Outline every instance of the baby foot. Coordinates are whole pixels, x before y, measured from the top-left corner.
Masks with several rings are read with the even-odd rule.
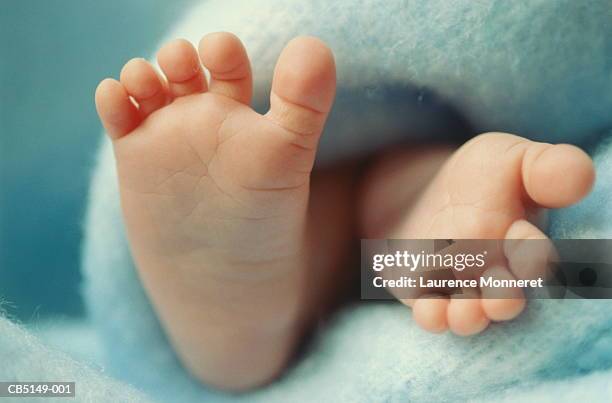
[[[578,148],[568,145],[555,145],[533,142],[510,134],[492,133],[476,137],[459,149],[445,164],[417,203],[414,209],[391,238],[420,239],[450,238],[465,239],[546,239],[545,235],[527,219],[533,217],[539,208],[557,208],[569,206],[584,197],[591,189],[594,179],[594,171],[590,158]],[[449,329],[458,335],[472,335],[486,328],[491,320],[500,321],[512,319],[523,310],[525,303],[521,290],[513,289],[513,298],[497,299],[486,295],[490,290],[481,290],[482,299],[450,298],[431,296],[403,301],[412,306],[415,320],[424,329],[434,332],[440,332]],[[503,279],[525,278],[525,266],[510,262],[508,267],[493,267],[482,275]]]
[[[119,81],[108,79],[101,82],[96,92],[96,105],[101,120],[113,142],[120,186],[121,200],[131,250],[144,285],[178,354],[188,369],[202,380],[224,388],[243,389],[255,386],[272,379],[282,368],[294,347],[307,313],[303,301],[305,274],[305,218],[309,195],[309,180],[320,135],[333,101],[335,89],[335,68],[332,54],[324,44],[315,38],[301,37],[290,42],[279,57],[273,79],[270,110],[262,116],[250,107],[252,84],[250,65],[245,49],[236,37],[227,33],[215,33],[202,38],[198,51],[186,40],[178,40],[167,44],[158,52],[159,73],[144,59],[132,59],[123,68]],[[206,78],[203,67],[209,72],[210,80]]]

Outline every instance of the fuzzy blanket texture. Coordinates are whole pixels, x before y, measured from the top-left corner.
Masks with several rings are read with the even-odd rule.
[[[594,193],[578,206],[553,213],[550,232],[553,236],[568,238],[612,238],[612,142],[612,76],[612,5],[610,1],[534,0],[528,2],[431,0],[302,1],[272,0],[266,2],[209,0],[189,11],[168,38],[181,37],[197,42],[205,32],[233,31],[246,43],[255,71],[255,107],[265,110],[275,59],[286,42],[296,35],[309,34],[323,38],[335,52],[338,69],[338,96],[321,144],[318,164],[323,165],[344,158],[372,153],[405,141],[461,140],[482,131],[507,131],[538,140],[580,144],[594,151],[598,177]],[[612,301],[603,300],[533,300],[519,320],[496,325],[477,337],[461,338],[450,334],[435,336],[418,329],[403,306],[392,303],[364,303],[344,309],[320,332],[308,352],[282,379],[263,389],[236,397],[203,387],[188,376],[178,362],[163,333],[135,273],[122,224],[112,149],[107,141],[103,141],[92,185],[83,253],[84,293],[90,315],[81,332],[57,324],[34,335],[5,319],[0,319],[0,380],[76,380],[78,401],[247,402],[406,402],[463,401],[538,402],[612,402]],[[100,351],[94,358],[77,354],[77,346],[56,341],[75,339]]]

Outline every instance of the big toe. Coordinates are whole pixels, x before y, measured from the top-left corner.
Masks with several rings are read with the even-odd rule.
[[[271,106],[267,116],[286,129],[307,137],[318,137],[332,105],[336,86],[335,62],[331,51],[322,41],[312,37],[298,37],[289,42],[281,54],[275,69],[270,100]]]
[[[594,183],[595,173],[591,159],[585,152],[574,146],[566,144],[553,145],[534,142],[526,152],[523,162],[523,179],[527,193],[538,204],[546,207],[555,208],[565,207],[575,203],[588,194]]]
[[[299,37],[289,42],[279,57],[274,74],[270,99],[270,109],[265,116],[266,127],[262,135],[245,138],[242,147],[249,150],[255,160],[246,180],[250,187],[263,188],[290,189],[303,186],[313,167],[319,140],[335,94],[335,66],[333,56],[329,48],[318,39],[310,37]]]

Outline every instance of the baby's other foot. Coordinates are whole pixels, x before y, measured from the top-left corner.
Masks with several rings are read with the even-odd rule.
[[[398,232],[405,238],[532,239],[546,239],[545,235],[527,219],[537,215],[538,208],[557,208],[569,206],[583,198],[590,191],[594,178],[594,171],[589,157],[578,148],[566,144],[556,145],[533,142],[517,136],[499,133],[491,133],[476,137],[459,149],[444,166],[425,192],[415,209]],[[439,331],[449,328],[456,334],[467,335],[477,333],[486,328],[490,320],[502,321],[514,318],[523,310],[525,303],[522,293],[515,289],[515,298],[502,299],[488,298],[484,294],[488,290],[482,290],[483,298],[466,299],[462,298],[418,298],[413,306],[415,320],[425,329]],[[523,278],[520,267],[494,267],[486,274],[501,279]]]
[[[446,161],[407,215],[386,237],[400,239],[492,239],[505,240],[546,239],[545,235],[529,220],[539,215],[543,208],[559,208],[568,206],[582,199],[591,189],[594,179],[594,170],[590,159],[582,150],[570,145],[556,145],[533,142],[517,136],[499,133],[491,133],[478,136],[465,144]],[[523,310],[525,303],[521,289],[512,288],[502,298],[491,289],[482,289],[475,298],[450,298],[433,294],[402,301],[412,307],[415,320],[424,329],[434,332],[442,332],[448,329],[459,335],[470,335],[483,331],[491,321],[501,321],[513,319]],[[517,259],[510,259],[509,254],[518,254],[520,242],[506,242],[505,252],[509,267],[495,266],[480,275],[501,279],[532,278],[533,273]],[[372,193],[371,200],[383,200],[388,197],[389,190],[382,187]],[[407,170],[403,176],[419,175],[419,172]],[[549,251],[542,250],[543,255],[540,259],[546,258]]]
[[[250,107],[252,84],[250,64],[244,47],[234,35],[217,32],[202,38],[198,51],[186,40],[178,40],[167,44],[158,53],[159,72],[144,59],[132,59],[123,68],[119,81],[108,79],[101,82],[96,92],[96,104],[99,115],[113,143],[120,185],[121,201],[131,250],[144,285],[160,318],[182,361],[200,379],[222,388],[243,389],[264,383],[278,374],[294,348],[307,314],[303,299],[306,272],[304,231],[309,192],[309,182],[320,134],[335,95],[335,68],[332,54],[324,44],[315,38],[301,37],[290,42],[280,56],[275,70],[268,113],[260,115]],[[210,80],[205,79],[204,69],[209,70]]]

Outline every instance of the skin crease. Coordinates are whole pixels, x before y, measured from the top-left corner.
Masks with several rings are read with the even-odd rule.
[[[158,53],[159,73],[145,59],[132,59],[121,69],[120,80],[106,79],[99,84],[95,98],[99,116],[113,142],[119,178],[122,207],[130,245],[143,285],[182,363],[197,379],[225,390],[242,391],[266,384],[280,375],[307,330],[337,303],[353,273],[347,269],[358,238],[481,238],[544,237],[526,218],[527,210],[536,207],[561,207],[574,203],[588,193],[593,181],[592,163],[584,153],[572,146],[535,143],[507,134],[488,134],[475,138],[455,152],[442,146],[391,150],[368,164],[363,174],[363,162],[348,162],[311,175],[318,141],[335,94],[335,67],[332,53],[318,38],[298,37],[288,44],[279,57],[273,79],[269,111],[262,116],[251,109],[252,77],[246,50],[235,35],[219,32],[204,37],[197,48],[183,39],[167,43]],[[482,331],[493,320],[510,320],[524,308],[522,295],[510,300],[450,299],[444,296],[429,295],[403,302],[413,307],[415,322],[435,334],[449,329],[462,336]],[[513,277],[513,269],[501,267],[496,275]],[[204,69],[211,75],[207,82]]]

